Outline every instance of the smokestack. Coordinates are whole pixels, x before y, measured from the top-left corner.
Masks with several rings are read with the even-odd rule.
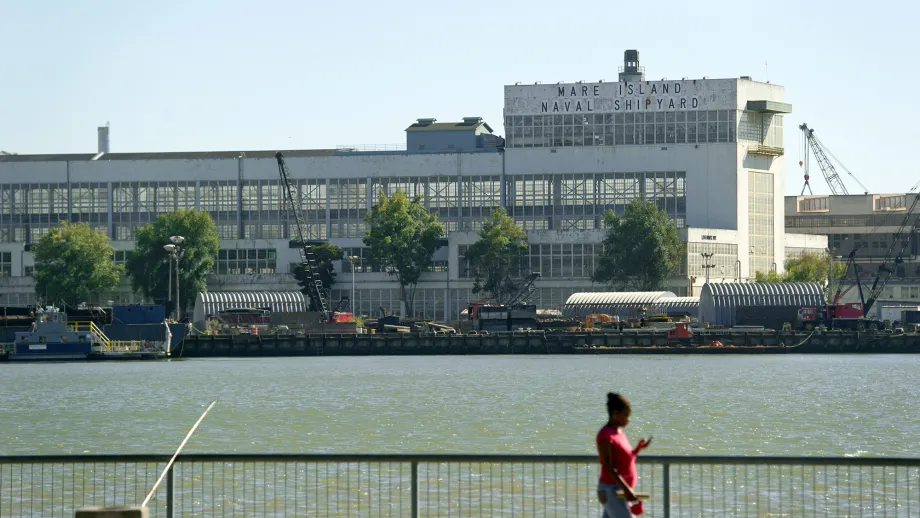
[[[97,128],[98,138],[98,153],[109,153],[109,123],[107,122],[105,126],[99,127]]]

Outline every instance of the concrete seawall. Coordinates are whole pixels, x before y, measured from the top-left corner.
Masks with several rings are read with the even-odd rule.
[[[184,357],[324,356],[379,355],[548,354],[752,354],[821,353],[920,353],[920,335],[879,335],[851,332],[803,333],[747,332],[742,333],[708,332],[694,336],[690,347],[669,346],[664,332],[624,332],[597,333],[555,333],[529,332],[479,335],[430,336],[413,334],[288,336],[282,335],[188,336],[174,353]],[[713,341],[722,342],[720,347],[710,346]]]

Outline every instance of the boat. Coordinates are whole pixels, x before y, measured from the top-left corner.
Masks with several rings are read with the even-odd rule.
[[[7,359],[12,360],[40,361],[51,360],[117,360],[140,359],[163,359],[170,357],[172,333],[164,320],[164,341],[135,340],[131,341],[111,340],[94,321],[79,321],[69,322],[66,313],[50,306],[36,312],[35,321],[30,331],[15,332],[15,342],[7,347]]]

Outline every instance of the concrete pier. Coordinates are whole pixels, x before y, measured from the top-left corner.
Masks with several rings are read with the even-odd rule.
[[[479,335],[443,335],[435,336],[403,333],[367,335],[213,335],[188,336],[174,351],[174,356],[191,357],[410,355],[521,354],[723,354],[848,353],[920,353],[920,334],[880,334],[851,332],[799,333],[788,332],[715,330],[698,332],[692,339],[689,347],[669,344],[665,332],[657,330],[625,330],[604,332],[546,333],[538,331]]]

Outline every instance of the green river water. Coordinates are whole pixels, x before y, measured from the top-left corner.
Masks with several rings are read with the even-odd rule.
[[[220,400],[185,447],[188,453],[492,453],[593,454],[593,436],[606,418],[604,404],[607,391],[620,391],[633,401],[633,420],[627,431],[632,440],[654,434],[654,445],[648,454],[701,455],[919,456],[920,357],[905,355],[725,356],[530,356],[336,357],[177,360],[165,362],[90,363],[0,363],[0,455],[94,453],[172,453],[211,399]]]

